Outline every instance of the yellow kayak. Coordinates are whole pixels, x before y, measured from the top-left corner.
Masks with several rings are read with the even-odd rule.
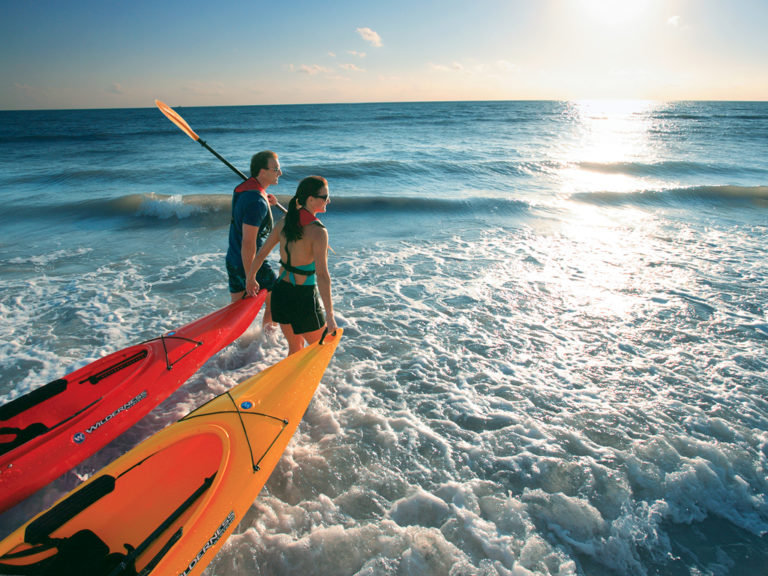
[[[272,472],[305,412],[343,333],[340,328],[337,333],[292,355],[201,406],[177,422],[154,435],[100,471],[81,486],[0,542],[0,574],[67,576],[200,575],[240,521]]]

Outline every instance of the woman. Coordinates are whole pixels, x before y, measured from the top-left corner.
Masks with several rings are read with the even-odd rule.
[[[272,290],[272,319],[279,324],[288,342],[289,355],[302,349],[305,342],[309,344],[319,341],[325,328],[332,334],[337,327],[333,311],[330,276],[327,264],[328,238],[327,230],[315,215],[325,212],[329,201],[329,187],[326,179],[319,176],[309,176],[299,183],[295,196],[291,199],[286,216],[274,228],[256,255],[250,270],[258,270],[272,249],[280,242],[281,266],[278,279]],[[254,297],[260,288],[254,274],[246,280],[246,292]]]

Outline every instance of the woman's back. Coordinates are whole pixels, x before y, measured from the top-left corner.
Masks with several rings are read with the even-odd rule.
[[[320,230],[319,225],[312,225],[304,227],[302,238],[291,242],[286,240],[285,235],[281,234],[280,249],[281,262],[288,262],[288,252],[290,252],[290,263],[294,266],[303,266],[314,262],[314,249],[317,238],[316,231]]]

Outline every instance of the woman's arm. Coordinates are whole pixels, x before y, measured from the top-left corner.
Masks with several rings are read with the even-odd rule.
[[[329,333],[335,332],[337,328],[334,313],[332,299],[331,280],[328,268],[327,258],[328,248],[328,236],[326,228],[313,227],[313,256],[316,268],[316,279],[320,296],[324,306],[326,314],[326,325]]]

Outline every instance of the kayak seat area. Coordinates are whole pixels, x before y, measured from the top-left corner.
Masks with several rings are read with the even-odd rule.
[[[66,388],[68,383],[64,378],[55,380],[24,395],[6,404],[0,406],[0,421],[7,421],[15,417],[29,409],[63,392]]]
[[[67,537],[58,538],[51,536],[54,532],[91,505],[113,491],[115,487],[115,478],[105,474],[75,493],[29,524],[25,532],[25,540],[30,547],[21,551],[4,555],[0,560],[0,574],[14,574],[36,576],[137,576],[136,572],[128,558],[131,548],[126,545],[126,553],[111,553],[108,545],[92,530],[82,529]]]
[[[22,429],[18,428],[4,427],[0,428],[0,456],[1,456],[11,451],[36,437],[49,431],[48,427],[41,423],[34,423]],[[6,440],[9,436],[11,440]]]
[[[52,540],[47,543],[20,553],[6,555],[0,563],[0,572],[10,574],[21,574],[33,576],[109,576],[113,575],[128,576],[137,576],[137,572],[130,562],[125,562],[126,566],[119,567],[127,559],[127,554],[119,553],[110,553],[109,548],[92,530],[83,529],[67,538]],[[17,564],[25,558],[36,555],[56,547],[57,553],[30,564]]]
[[[109,475],[99,477],[32,522],[25,531],[25,542],[30,546],[17,552],[12,552],[0,557],[0,575],[56,576],[138,576],[135,564],[137,557],[144,552],[190,509],[211,486],[215,478],[215,473],[208,477],[140,543],[135,546],[123,543],[124,552],[111,552],[108,544],[91,529],[84,528],[66,537],[52,536],[57,530],[101,499],[115,491],[116,479]],[[179,527],[141,571],[142,575],[149,573],[181,536],[183,527]]]

